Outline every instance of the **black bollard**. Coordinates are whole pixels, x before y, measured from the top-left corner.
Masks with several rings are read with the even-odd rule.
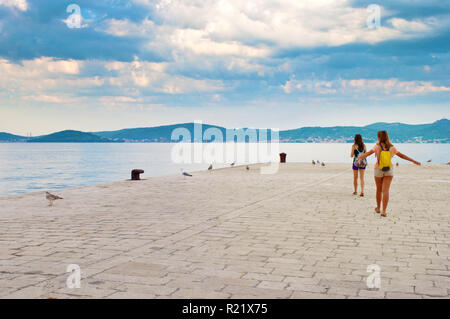
[[[143,174],[144,172],[144,170],[140,169],[133,169],[131,172],[131,180],[140,180],[140,174]]]

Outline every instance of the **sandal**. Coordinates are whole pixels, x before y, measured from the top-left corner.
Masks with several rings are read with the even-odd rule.
[[[357,195],[357,192],[353,192],[353,195]]]
[[[383,217],[386,217],[387,216],[386,213],[381,213],[382,218]]]
[[[363,197],[364,197],[364,193],[362,193],[358,196]]]
[[[375,208],[375,212],[379,214],[380,212],[381,211],[376,209],[378,208]]]

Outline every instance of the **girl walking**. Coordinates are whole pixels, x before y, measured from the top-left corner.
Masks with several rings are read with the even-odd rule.
[[[389,190],[394,174],[393,167],[391,159],[396,155],[401,158],[411,162],[417,165],[421,165],[421,163],[399,152],[396,147],[394,147],[390,141],[387,131],[379,131],[377,134],[378,142],[370,151],[360,156],[360,159],[364,159],[369,156],[375,153],[377,158],[377,161],[375,165],[374,176],[376,187],[376,200],[377,206],[374,210],[378,213],[380,213],[381,201],[383,202],[383,208],[381,216],[386,217],[386,212],[389,200]]]
[[[360,196],[363,197],[364,195],[364,174],[366,167],[367,163],[367,159],[360,160],[360,156],[366,152],[366,147],[360,134],[356,134],[354,138],[354,143],[352,146],[350,157],[353,157],[353,162],[352,167],[354,178],[353,185],[354,183],[354,190],[353,195],[357,195],[358,177],[358,173],[360,178],[361,191]]]

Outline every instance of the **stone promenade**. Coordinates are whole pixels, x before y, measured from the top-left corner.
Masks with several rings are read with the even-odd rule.
[[[405,165],[395,168],[395,176],[391,189],[391,201],[386,219],[375,213],[375,191],[372,168],[366,169],[366,197],[353,196],[351,164],[328,164],[324,167],[314,167],[310,164],[289,163],[281,165],[278,174],[261,175],[257,164],[249,170],[239,167],[194,173],[192,178],[184,178],[180,175],[154,178],[137,182],[125,181],[53,192],[65,198],[49,208],[43,192],[0,198],[0,298],[342,298],[450,298],[450,166],[442,165],[415,166]],[[67,266],[76,263],[81,269],[81,288],[67,288]],[[366,271],[369,265],[380,268],[381,289],[369,289],[366,284],[368,276],[377,274]]]

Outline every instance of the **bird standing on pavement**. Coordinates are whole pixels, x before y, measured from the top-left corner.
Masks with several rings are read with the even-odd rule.
[[[211,164],[208,168],[208,170],[212,170],[213,169],[213,165]]]
[[[323,163],[322,161],[321,166],[323,166],[324,168],[325,164],[324,161]]]
[[[313,159],[312,161],[312,165],[316,165],[316,163]]]
[[[46,198],[49,202],[49,206],[53,206],[53,202],[57,200],[63,199],[63,198],[56,195],[54,195],[48,192],[46,192]]]
[[[249,171],[250,169],[250,167],[248,166],[246,166],[246,170]]]
[[[192,177],[192,175],[186,172],[181,168],[181,171],[184,178],[187,177]]]
[[[234,162],[229,165],[232,167],[234,167],[235,166],[235,162]]]

